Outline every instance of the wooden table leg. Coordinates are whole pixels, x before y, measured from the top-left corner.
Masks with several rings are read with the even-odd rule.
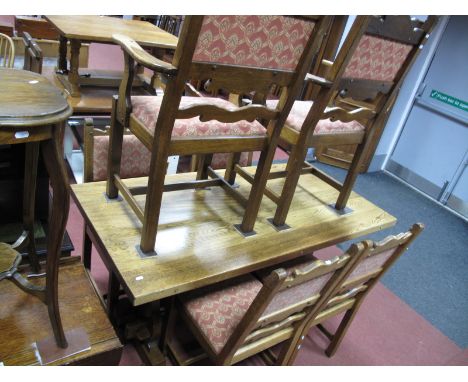
[[[70,42],[71,51],[70,56],[70,70],[68,74],[68,79],[71,86],[71,96],[80,96],[79,83],[79,57],[81,44],[80,40],[72,39]]]
[[[60,36],[59,39],[59,55],[57,63],[57,68],[61,73],[65,74],[68,72],[67,65],[67,46],[68,40],[65,36]]]
[[[67,347],[67,340],[66,340],[60,316],[58,300],[58,278],[59,260],[61,251],[61,247],[68,217],[69,210],[70,194],[69,189],[61,145],[64,128],[64,123],[55,125],[53,139],[40,142],[46,168],[48,172],[53,193],[52,206],[50,216],[47,243],[46,286],[46,302],[48,309],[50,319],[57,345],[63,348]]]
[[[24,177],[23,200],[23,226],[26,233],[27,231],[28,249],[28,255],[31,267],[35,273],[40,273],[40,265],[38,259],[36,250],[34,229],[36,185],[39,150],[39,142],[30,142],[25,145],[25,168]]]

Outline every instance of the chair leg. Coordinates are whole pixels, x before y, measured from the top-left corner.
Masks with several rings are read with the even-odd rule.
[[[246,207],[242,222],[239,228],[241,232],[246,233],[252,232],[253,230],[260,206],[263,195],[268,179],[275,153],[276,147],[276,142],[271,142],[266,150],[262,150],[259,161]]]
[[[303,329],[302,325],[297,328],[294,332],[293,336],[283,344],[283,345],[276,361],[276,366],[284,366],[293,364],[299,350],[300,350],[303,339],[304,341]]]
[[[205,155],[200,155],[198,156],[197,173],[196,180],[201,180],[208,179],[208,168],[211,164],[213,156],[213,154],[203,154]]]
[[[239,163],[242,152],[237,152],[239,153],[233,153],[231,154],[227,163],[226,168],[224,179],[231,185],[234,185],[236,176],[235,166]]]
[[[87,228],[86,223],[83,230],[83,255],[82,260],[85,268],[89,270],[91,270],[91,262],[92,246],[92,242],[88,234],[87,233]]]
[[[47,243],[46,286],[46,302],[48,309],[49,315],[57,345],[63,348],[67,347],[67,341],[65,337],[59,310],[58,297],[58,281],[59,261],[64,234],[68,217],[70,197],[69,186],[67,182],[67,174],[65,168],[61,146],[63,131],[64,127],[63,124],[54,126],[54,139],[41,142],[41,147],[45,164],[48,172],[53,193],[51,213],[49,223],[49,229]]]
[[[32,142],[25,145],[25,165],[24,180],[23,203],[23,222],[24,228],[28,233],[28,255],[31,267],[35,273],[40,273],[40,266],[36,251],[34,226],[35,206],[36,187],[39,150],[39,142]]]
[[[107,181],[106,193],[108,198],[113,199],[118,197],[118,189],[115,183],[114,175],[120,175],[122,149],[124,130],[124,126],[118,121],[117,114],[117,99],[115,96],[112,100],[111,126],[109,138],[108,158]]]
[[[162,198],[164,190],[164,183],[166,172],[166,166],[161,166],[160,163],[167,163],[167,147],[161,144],[156,146],[152,152],[150,170],[147,189],[144,217],[140,246],[141,251],[144,253],[154,252],[160,212],[162,202]]]
[[[336,352],[352,322],[356,314],[359,309],[360,303],[356,302],[355,306],[351,309],[346,312],[338,328],[332,338],[331,342],[327,348],[325,352],[328,357],[332,357]]]
[[[287,166],[288,170],[281,194],[273,220],[273,225],[280,227],[284,225],[291,205],[298,181],[300,177],[302,169],[307,153],[307,147],[304,145],[296,145],[290,155]]]
[[[364,154],[367,150],[368,144],[371,140],[370,136],[367,136],[361,144],[359,144],[356,150],[352,161],[338,198],[335,205],[335,209],[340,210],[344,209],[346,206],[350,195],[353,188],[358,175],[359,175],[359,170],[362,164],[364,158]]]

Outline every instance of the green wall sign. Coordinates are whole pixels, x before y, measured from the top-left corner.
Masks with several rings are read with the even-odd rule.
[[[439,101],[447,104],[462,110],[468,112],[468,102],[459,99],[446,94],[441,92],[437,90],[432,90],[430,96],[430,97]]]

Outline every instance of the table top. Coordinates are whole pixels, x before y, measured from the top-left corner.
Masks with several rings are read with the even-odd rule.
[[[74,363],[81,364],[92,364],[94,359],[99,359],[106,364],[118,363],[122,349],[120,342],[107,316],[94,285],[82,264],[69,258],[68,264],[61,264],[59,272],[59,302],[61,316],[65,332],[75,329],[82,329],[86,332],[91,348],[81,352],[51,363],[55,365]],[[0,327],[2,335],[0,337],[0,361],[7,365],[40,365],[39,353],[35,348],[35,343],[47,338],[54,338],[47,311],[47,306],[34,296],[26,294],[11,282],[3,281],[0,285]],[[36,279],[31,282],[42,284],[44,279]]]
[[[0,127],[7,126],[34,126],[57,123],[62,121],[71,115],[72,111],[63,94],[58,88],[54,86],[42,75],[28,71],[5,68],[0,68]]]
[[[132,20],[111,17],[91,15],[82,16],[61,15],[57,16],[46,16],[46,19],[54,25],[59,30],[60,34],[69,39],[77,39],[82,41],[95,42],[112,43],[112,34],[122,34],[128,36],[142,45],[152,47],[171,49],[175,49],[178,41],[177,37],[165,31],[146,21]]]
[[[256,235],[244,238],[232,225],[240,222],[244,209],[218,186],[203,190],[187,190],[164,193],[156,246],[157,256],[142,258],[138,251],[142,224],[125,201],[106,201],[105,196],[105,182],[86,183],[72,186],[72,194],[87,223],[105,261],[116,274],[135,306],[240,275],[332,245],[390,227],[396,223],[395,218],[357,194],[352,192],[348,205],[354,212],[342,215],[327,205],[337,200],[337,191],[313,175],[303,175],[300,180],[287,221],[291,229],[278,232],[266,221],[273,216],[276,205],[266,197],[263,198],[255,229]],[[166,176],[166,183],[196,179],[194,172]],[[129,186],[141,186],[147,184],[147,178],[134,178],[124,182]],[[241,178],[237,176],[240,190],[246,197],[251,186]],[[279,192],[284,180],[276,179],[268,183],[275,192]],[[137,196],[138,203],[144,204],[144,196]],[[275,170],[283,169],[285,165],[274,165]],[[253,172],[256,168],[252,167],[248,170]]]

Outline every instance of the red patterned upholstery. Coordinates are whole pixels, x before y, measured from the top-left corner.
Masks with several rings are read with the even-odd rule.
[[[361,131],[365,130],[365,127],[357,121],[346,122],[338,121],[332,121],[329,119],[324,119],[319,121],[314,131],[314,135],[339,134]],[[314,101],[295,101],[290,113],[285,124],[298,131],[300,131],[303,123]],[[277,104],[278,100],[267,100],[267,106],[271,108],[275,108]]]
[[[370,256],[361,261],[353,272],[349,275],[348,279],[351,280],[355,279],[373,272],[379,270],[389,258],[393,255],[397,248],[391,249],[378,254]]]
[[[230,155],[229,153],[215,153],[212,158],[211,167],[214,169],[225,169],[227,165]],[[239,162],[240,166],[248,166],[248,152],[243,152],[241,155]]]
[[[393,81],[399,69],[401,68],[412,48],[412,45],[402,43],[374,36],[364,35],[361,39],[354,53],[345,70],[343,77],[348,78],[354,78],[375,80],[382,81]]]
[[[124,135],[121,165],[121,178],[130,178],[134,177],[147,176],[149,172],[151,153],[134,135]],[[93,181],[101,181],[107,179],[107,164],[108,158],[109,136],[94,136],[93,163]]]
[[[181,295],[180,298],[185,308],[187,313],[216,353],[220,352],[250,306],[263,285],[251,275],[246,275],[238,278],[203,288]]]
[[[205,16],[193,59],[193,61],[212,62],[234,65],[287,70],[293,70],[296,66],[315,25],[313,21],[280,16]]]
[[[214,120],[205,122],[201,122],[198,117],[186,119],[176,119],[172,133],[172,137],[182,137],[219,136],[253,136],[266,134],[266,130],[258,121],[249,122],[244,120],[233,123],[225,123]],[[162,97],[156,96],[133,96],[131,100],[132,102],[132,115],[146,127],[150,132],[154,132],[155,126],[159,113]],[[211,97],[182,97],[180,107],[184,107],[196,104],[209,104],[233,110],[237,109],[237,106],[223,99]]]

